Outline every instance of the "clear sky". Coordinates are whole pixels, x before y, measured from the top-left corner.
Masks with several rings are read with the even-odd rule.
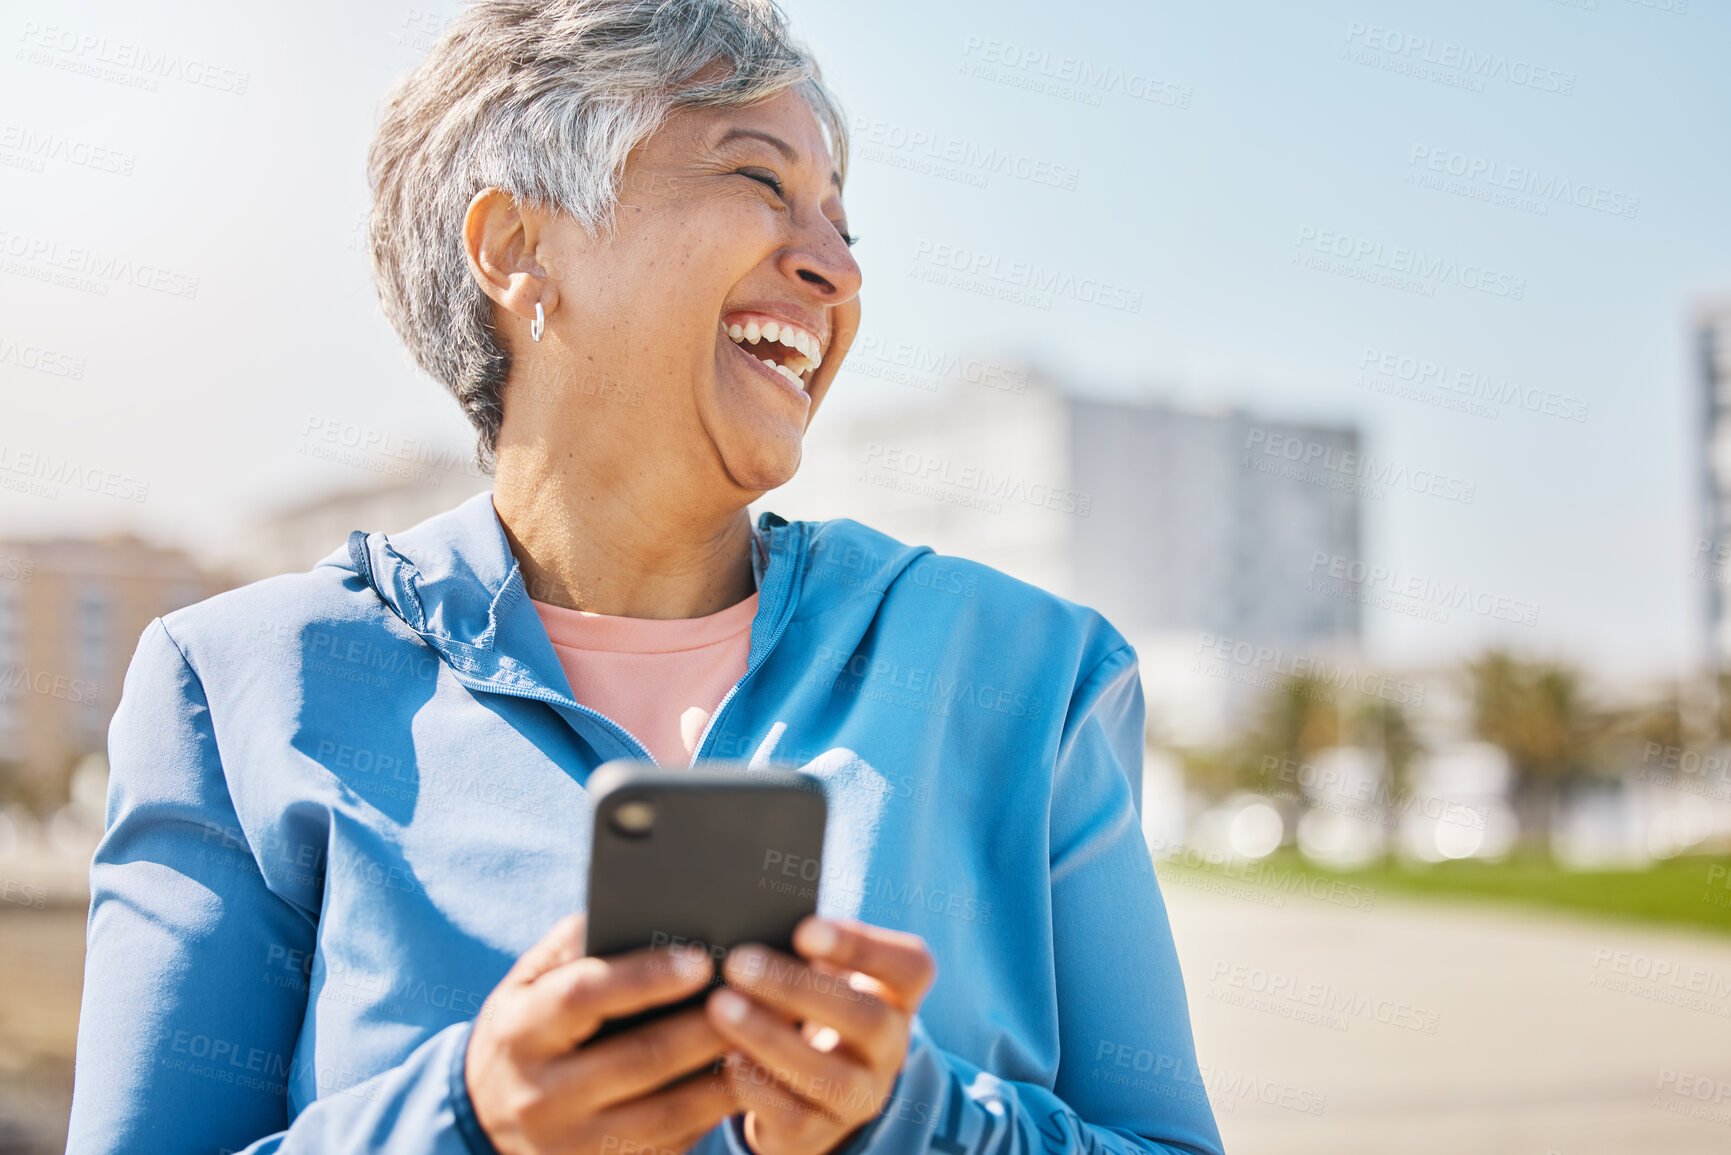
[[[1731,7],[1706,0],[1360,0],[1029,3],[792,0],[786,5],[857,124],[847,209],[866,276],[866,339],[964,355],[1040,357],[1093,393],[1246,404],[1283,417],[1359,423],[1370,451],[1397,466],[1471,485],[1471,503],[1404,490],[1365,504],[1367,558],[1425,579],[1460,582],[1541,607],[1538,628],[1505,627],[1511,639],[1627,674],[1683,671],[1698,658],[1700,579],[1692,577],[1698,458],[1688,311],[1702,297],[1731,293]],[[367,200],[362,161],[381,96],[457,6],[321,0],[285,5],[5,0],[0,23],[0,534],[129,529],[212,553],[260,512],[365,480],[357,470],[307,455],[321,431],[348,426],[385,441],[427,440],[466,453],[468,429],[442,389],[413,372],[378,310],[357,238]],[[1489,619],[1437,624],[1367,610],[1368,643],[1386,660],[1444,659],[1499,635]],[[45,453],[106,477],[109,492],[32,491],[4,454]],[[965,263],[990,286],[1012,291],[1028,266],[1063,286],[1036,308],[910,275]],[[819,418],[920,403],[923,393],[853,374]],[[101,274],[129,261],[143,285]]]

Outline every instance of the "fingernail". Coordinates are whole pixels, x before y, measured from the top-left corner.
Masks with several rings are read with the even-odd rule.
[[[802,936],[810,953],[817,955],[828,955],[835,949],[839,936],[833,924],[822,920],[814,920],[806,925]]]
[[[722,989],[715,996],[716,1008],[723,1020],[736,1025],[744,1019],[748,1011],[747,1000],[731,990]]]

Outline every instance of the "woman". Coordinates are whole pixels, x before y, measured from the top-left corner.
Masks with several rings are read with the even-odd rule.
[[[475,426],[496,488],[399,535],[358,534],[310,572],[268,579],[155,620],[142,635],[111,730],[107,832],[97,851],[69,1151],[548,1152],[1220,1151],[1218,1132],[1199,1082],[1176,954],[1137,819],[1144,710],[1133,651],[1100,615],[980,566],[905,545],[852,522],[749,521],[746,505],[796,471],[803,434],[857,331],[861,280],[841,202],[846,127],[817,70],[768,0],[484,0],[462,15],[389,104],[371,156],[374,262],[387,314],[420,364],[450,388]],[[680,766],[711,757],[798,765],[824,780],[831,804],[819,912],[796,933],[797,958],[735,950],[706,1005],[586,1046],[602,1019],[675,1000],[702,987],[713,964],[700,954],[581,958],[590,771],[606,759],[651,756]]]

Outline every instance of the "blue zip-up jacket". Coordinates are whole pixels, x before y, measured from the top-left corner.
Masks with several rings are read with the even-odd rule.
[[[602,761],[649,754],[618,724],[575,702],[486,492],[401,534],[358,534],[310,571],[256,582],[154,620],[141,636],[109,734],[111,773],[104,834],[93,859],[86,968],[68,1149],[71,1154],[269,1152],[495,1155],[476,1122],[463,1079],[463,1050],[480,1004],[520,954],[584,901],[591,814],[584,782]],[[1144,710],[1134,651],[1100,614],[980,565],[904,544],[849,520],[791,523],[768,512],[758,518],[760,595],[745,674],[716,710],[695,757],[796,765],[824,780],[830,806],[819,910],[922,935],[939,965],[889,1105],[848,1147],[852,1153],[1222,1151],[1196,1062],[1183,983],[1139,817]],[[736,1115],[693,1148],[708,1155],[745,1152]]]

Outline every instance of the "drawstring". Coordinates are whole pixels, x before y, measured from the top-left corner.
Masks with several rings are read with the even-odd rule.
[[[348,538],[348,551],[355,568],[367,585],[378,591],[373,576],[369,553],[366,546],[367,532],[357,530],[351,532]]]

